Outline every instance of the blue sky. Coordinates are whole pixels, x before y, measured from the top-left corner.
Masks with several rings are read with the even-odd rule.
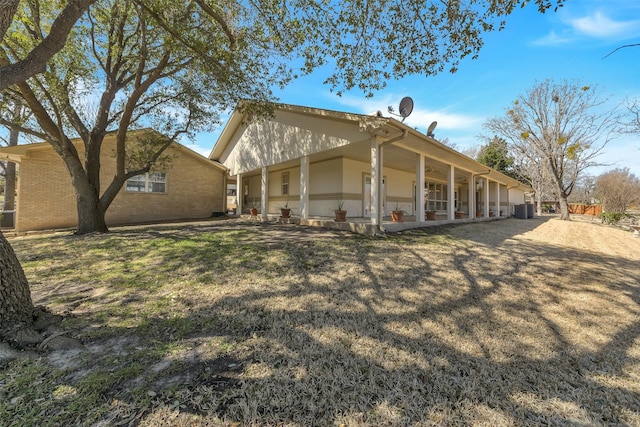
[[[313,107],[367,114],[380,110],[386,114],[388,105],[396,108],[403,96],[411,96],[414,101],[414,111],[404,122],[424,132],[431,121],[437,121],[436,139],[447,138],[461,148],[481,145],[478,135],[486,133],[481,126],[488,118],[502,115],[511,102],[539,82],[549,78],[557,80],[576,79],[585,85],[598,86],[611,96],[611,106],[620,103],[626,98],[640,100],[640,46],[622,49],[605,59],[601,58],[623,44],[640,43],[640,0],[567,0],[565,6],[554,13],[540,14],[534,5],[516,11],[507,18],[507,26],[503,31],[484,35],[485,44],[477,60],[466,59],[461,62],[457,73],[451,74],[447,72],[434,76],[413,76],[396,81],[389,81],[386,89],[369,98],[357,91],[346,92],[339,98],[321,83],[327,74],[321,70],[295,81],[283,90],[274,91],[281,102]],[[599,160],[614,165],[589,171],[593,176],[615,167],[628,167],[636,176],[640,176],[640,135],[620,137],[608,144]],[[200,134],[191,148],[208,156],[220,132]]]

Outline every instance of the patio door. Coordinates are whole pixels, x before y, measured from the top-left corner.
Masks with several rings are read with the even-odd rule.
[[[363,194],[364,192],[363,205],[363,216],[370,218],[371,216],[371,175],[365,175],[364,177]],[[386,211],[386,186],[385,179],[383,176],[382,181],[381,195],[382,201],[382,208],[383,216]]]

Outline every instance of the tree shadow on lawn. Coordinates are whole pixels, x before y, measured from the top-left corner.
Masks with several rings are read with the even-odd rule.
[[[573,313],[574,307],[544,310],[545,296],[555,295],[557,284],[544,287],[539,300],[520,299],[504,304],[490,297],[517,291],[512,286],[528,287],[526,283],[511,283],[467,273],[466,291],[437,302],[427,299],[403,300],[403,310],[381,310],[384,303],[394,306],[403,290],[401,286],[390,286],[385,276],[369,269],[365,274],[371,280],[364,285],[349,286],[340,299],[347,303],[329,310],[326,303],[307,304],[299,311],[268,311],[266,318],[287,319],[275,329],[263,328],[258,334],[281,350],[281,355],[271,352],[259,362],[270,367],[271,375],[248,386],[256,395],[235,394],[245,405],[244,420],[307,423],[339,422],[347,419],[373,424],[407,424],[424,422],[501,423],[604,424],[637,421],[640,400],[632,378],[638,373],[627,371],[639,361],[627,354],[640,332],[637,320],[620,326],[594,346],[590,341],[581,348],[579,339],[559,319],[569,317],[579,324],[584,316],[594,320],[602,306],[584,307],[585,311]],[[259,293],[223,303],[244,306],[249,311],[265,308],[274,296],[269,293]],[[563,285],[568,296],[582,293],[578,287]],[[594,323],[581,332],[588,341],[592,332],[587,329],[603,326]],[[637,314],[637,307],[627,301],[623,309]],[[621,286],[637,300],[638,290]],[[505,323],[497,311],[514,320]],[[493,281],[491,287],[480,284],[485,280]],[[599,294],[597,289],[589,287],[586,292]],[[313,287],[306,292],[326,292]],[[224,323],[239,321],[234,315]],[[506,269],[505,276],[518,273]],[[465,266],[465,260],[458,260],[458,266]],[[347,306],[362,307],[351,311]],[[576,262],[573,252],[569,260]],[[494,327],[508,330],[497,332]]]
[[[640,420],[640,347],[640,274],[634,261],[603,256],[599,265],[593,264],[593,254],[504,239],[496,251],[453,239],[441,230],[433,235],[385,240],[364,238],[337,239],[324,236],[306,239],[265,239],[269,226],[241,236],[254,254],[277,252],[279,268],[260,283],[257,279],[272,267],[266,255],[240,273],[242,279],[227,288],[214,281],[201,284],[193,293],[181,292],[172,301],[176,309],[131,328],[102,326],[99,340],[88,344],[89,354],[75,356],[106,371],[134,362],[141,366],[138,375],[119,379],[102,393],[112,421],[134,420],[144,425],[163,424],[170,416],[174,425],[187,424],[195,414],[201,422],[240,421],[244,424],[280,424],[323,425],[337,423],[377,425],[454,424],[528,425],[549,424],[575,425],[638,424]],[[211,269],[223,276],[234,270],[218,270],[240,254],[232,251],[212,266],[208,257],[179,259],[198,271]],[[154,391],[146,405],[131,390],[138,388]],[[99,313],[84,312],[84,324],[97,324]],[[119,361],[108,364],[95,361],[116,354]],[[66,378],[70,382],[77,381],[78,371]]]
[[[518,235],[531,231],[554,218],[549,216],[538,217],[527,219],[520,219],[510,218],[491,221],[485,221],[458,223],[452,223],[434,227],[428,227],[412,229],[399,232],[392,235],[400,239],[408,238],[410,240],[420,236],[437,235],[450,235],[455,231],[456,236],[483,244],[486,244],[485,233],[489,233],[494,241],[501,243]]]

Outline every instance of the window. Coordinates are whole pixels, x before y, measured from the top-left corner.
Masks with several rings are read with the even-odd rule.
[[[160,172],[151,172],[145,174],[136,176],[127,180],[126,187],[127,192],[166,193],[166,173]]]
[[[428,182],[425,187],[426,192],[428,197],[427,210],[433,210],[438,211],[447,210],[447,203],[448,199],[447,188],[447,184],[438,183],[434,182]]]
[[[289,195],[289,172],[283,172],[281,175],[281,194],[284,195]]]

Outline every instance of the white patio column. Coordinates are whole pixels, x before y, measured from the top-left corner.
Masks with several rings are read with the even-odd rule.
[[[418,154],[416,168],[416,221],[421,222],[425,222],[425,209],[424,205],[425,195],[425,158],[422,154]]]
[[[381,199],[382,181],[382,148],[380,145],[377,137],[372,137],[371,140],[371,224],[375,226],[381,226],[383,214],[381,212],[381,207],[382,203]]]
[[[484,207],[484,211],[483,216],[486,218],[490,217],[489,216],[489,211],[490,207],[489,202],[489,188],[490,184],[488,178],[483,178],[484,180],[483,191]]]
[[[471,219],[475,218],[475,191],[476,185],[474,175],[470,174],[469,182],[468,187],[468,210],[469,208],[468,217]]]
[[[262,168],[261,187],[261,212],[263,221],[268,221],[268,170],[266,166]]]
[[[309,160],[308,156],[303,156],[300,160],[300,218],[307,219],[309,215]]]
[[[236,215],[240,216],[242,213],[244,194],[242,175],[241,173],[238,173],[236,177],[236,200],[237,204],[236,211]]]
[[[447,181],[448,189],[447,216],[448,220],[455,220],[455,205],[454,207],[455,199],[455,182],[454,178],[455,174],[455,167],[450,164],[447,168]]]
[[[495,193],[495,213],[496,217],[500,217],[500,183],[496,181],[495,186],[496,184]]]

